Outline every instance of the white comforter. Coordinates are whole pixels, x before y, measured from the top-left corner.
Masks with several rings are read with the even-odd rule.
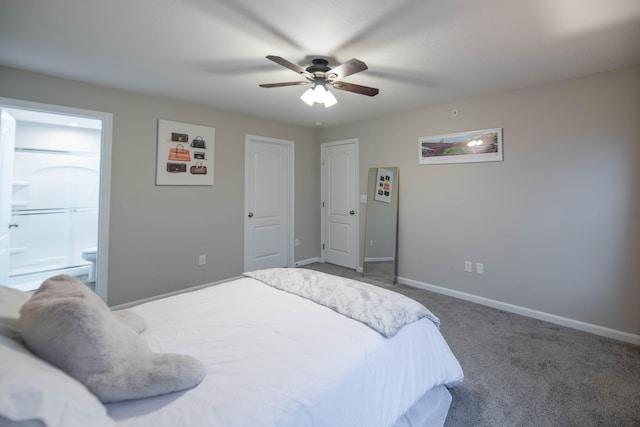
[[[201,384],[190,390],[146,399],[107,405],[109,414],[121,426],[175,427],[184,426],[258,427],[262,426],[295,427],[313,426],[352,427],[389,426],[429,389],[440,384],[455,385],[464,378],[460,366],[433,322],[425,318],[404,327],[392,338],[385,338],[368,327],[313,302],[273,288],[251,278],[243,278],[228,283],[148,303],[132,308],[147,321],[147,329],[143,334],[155,351],[192,354],[207,366],[207,375]]]

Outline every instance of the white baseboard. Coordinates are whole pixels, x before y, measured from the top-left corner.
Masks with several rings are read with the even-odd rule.
[[[402,277],[398,277],[398,283],[435,292],[453,297],[513,313],[529,317],[563,326],[630,343],[640,346],[640,335],[637,335],[600,326],[528,308],[486,298],[463,292],[437,286]]]
[[[369,258],[364,258],[364,261],[367,262],[383,262],[394,261],[394,258],[392,257],[367,257]]]
[[[319,257],[314,257],[316,258],[311,258],[306,260],[296,261],[294,264],[295,267],[298,267],[318,262],[323,262],[321,258]]]
[[[114,306],[110,306],[111,310],[118,310],[125,309],[142,304],[148,302],[184,293],[194,291],[208,287],[217,285],[241,278],[242,276],[238,276],[218,281],[200,285],[180,290],[162,294],[126,303]]]

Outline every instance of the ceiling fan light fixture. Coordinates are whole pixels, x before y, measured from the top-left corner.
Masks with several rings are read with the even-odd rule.
[[[312,65],[306,68],[304,68],[281,57],[272,55],[268,55],[266,58],[282,66],[291,70],[304,77],[308,81],[299,81],[279,83],[264,84],[260,84],[259,87],[270,88],[290,86],[312,83],[312,87],[303,93],[301,98],[307,105],[312,106],[316,103],[324,104],[326,108],[336,104],[337,100],[333,94],[327,89],[327,85],[331,86],[335,89],[373,97],[379,93],[379,89],[338,81],[345,77],[368,69],[365,63],[354,58],[333,68],[328,66],[328,59],[320,58],[316,58],[312,60]]]
[[[324,103],[327,91],[322,83],[317,83],[314,88],[313,91],[314,101],[321,104]]]
[[[325,109],[336,104],[337,100],[331,92],[325,88],[324,82],[315,81],[313,87],[306,90],[301,97],[301,98],[307,105],[312,106],[316,103],[325,105]]]
[[[337,99],[335,97],[331,92],[327,90],[325,95],[325,99],[324,102],[325,108],[328,108],[336,104],[337,103]]]
[[[314,91],[311,87],[305,91],[301,97],[301,98],[307,105],[312,106],[313,106],[314,102]]]

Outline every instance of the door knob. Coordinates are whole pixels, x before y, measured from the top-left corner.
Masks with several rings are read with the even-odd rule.
[[[349,213],[350,215],[354,215],[355,213],[354,209],[353,211],[352,209]]]
[[[248,215],[249,218],[251,218],[255,215],[251,212],[249,212]]]
[[[17,223],[10,223],[8,228],[10,229],[14,228],[18,228],[19,226],[19,224]]]

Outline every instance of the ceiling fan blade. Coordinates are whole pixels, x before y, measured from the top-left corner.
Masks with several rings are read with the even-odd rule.
[[[306,69],[283,58],[278,56],[271,55],[267,55],[266,58],[274,62],[308,78],[314,78],[311,74],[306,71]]]
[[[340,80],[343,78],[358,72],[360,72],[368,69],[367,65],[363,62],[359,60],[354,58],[332,69],[328,72],[328,76],[332,77],[332,81],[333,80]],[[335,75],[336,77],[332,76]]]
[[[307,81],[298,81],[296,82],[289,82],[279,83],[265,84],[261,84],[258,86],[266,88],[281,87],[287,86],[304,85],[310,83]]]
[[[369,96],[374,96],[379,93],[379,89],[350,83],[340,81],[338,82],[333,82],[332,86],[336,89],[347,91]]]

